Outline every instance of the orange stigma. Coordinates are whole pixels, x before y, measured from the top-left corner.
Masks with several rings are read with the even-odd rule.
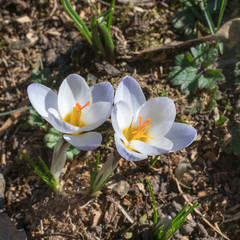
[[[142,123],[144,124],[141,124],[142,118],[142,116],[139,116],[139,125],[138,129],[133,138],[135,138],[135,136],[136,136],[142,131],[144,131],[145,134],[146,130],[152,125],[148,125],[148,123],[151,123],[151,119],[147,119],[147,120]],[[147,127],[145,126],[149,126],[147,128],[143,130],[143,128]]]
[[[81,110],[85,108],[85,107],[90,105],[90,104],[89,100],[82,108],[78,101],[76,104],[77,109],[80,113]]]
[[[82,111],[85,107],[90,105],[90,104],[89,100],[84,106],[81,106],[78,101],[73,108],[73,109],[72,113],[70,113],[66,114],[64,118],[63,117],[63,121],[64,121],[70,124],[81,128],[82,127],[86,126],[86,125],[81,119],[81,117]]]
[[[131,132],[134,134],[131,140],[139,140],[145,138],[153,138],[145,134],[151,125],[152,124],[148,124],[151,123],[151,119],[148,119],[142,123],[142,116],[139,116],[139,126],[137,130],[138,131]]]

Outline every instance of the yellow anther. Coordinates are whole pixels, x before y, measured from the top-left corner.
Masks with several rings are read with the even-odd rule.
[[[151,119],[148,119],[142,123],[142,116],[139,116],[139,126],[137,127],[132,127],[124,129],[123,132],[124,135],[129,142],[129,143],[133,140],[137,140],[145,142],[148,138],[153,139],[153,137],[149,136],[146,134],[147,130],[151,127]]]
[[[87,125],[82,121],[81,120],[81,112],[85,107],[90,105],[90,104],[89,100],[82,108],[81,106],[77,101],[76,106],[73,107],[73,109],[72,113],[69,114],[65,114],[67,115],[63,118],[63,122],[64,121],[71,124],[72,125],[79,127],[82,127]]]

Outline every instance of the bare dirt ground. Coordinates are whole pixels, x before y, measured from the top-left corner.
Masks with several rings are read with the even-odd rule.
[[[146,178],[150,179],[158,205],[164,205],[159,211],[160,218],[169,215],[173,216],[188,202],[199,202],[197,210],[192,213],[185,224],[175,236],[175,239],[240,239],[240,161],[238,156],[223,151],[223,144],[227,145],[232,139],[232,129],[239,126],[237,122],[232,121],[238,110],[240,88],[234,85],[233,65],[227,65],[222,68],[226,78],[217,91],[221,97],[217,100],[217,109],[208,108],[214,96],[210,91],[202,90],[191,96],[182,94],[178,87],[173,87],[168,80],[169,66],[174,66],[174,59],[176,55],[188,50],[189,46],[164,50],[139,56],[135,53],[155,44],[167,43],[177,40],[184,40],[183,31],[173,28],[171,20],[178,8],[178,4],[173,5],[170,1],[140,1],[136,4],[124,4],[120,1],[116,1],[112,32],[116,50],[116,62],[113,67],[100,57],[96,57],[79,32],[74,23],[67,15],[58,0],[38,0],[34,1],[11,0],[3,1],[0,12],[0,112],[5,113],[12,110],[31,106],[27,96],[26,88],[31,83],[32,70],[40,72],[42,60],[44,70],[50,72],[44,83],[56,89],[69,73],[77,73],[91,81],[95,75],[98,82],[109,81],[115,89],[122,78],[127,75],[133,76],[141,85],[147,99],[159,96],[164,89],[176,105],[178,121],[187,122],[196,128],[198,135],[194,143],[182,151],[160,156],[154,168],[149,168],[149,160],[138,162],[121,161],[101,195],[92,199],[87,194],[90,178],[87,160],[94,162],[98,151],[82,152],[67,162],[62,175],[63,193],[59,196],[55,195],[34,172],[28,164],[20,157],[18,150],[22,150],[36,161],[39,154],[49,166],[52,153],[52,149],[47,148],[44,137],[47,132],[37,126],[33,126],[28,123],[29,109],[0,116],[0,145],[1,163],[0,168],[6,183],[3,200],[0,208],[11,217],[18,229],[24,229],[29,239],[127,239],[122,235],[135,222],[134,233],[132,239],[151,239],[148,221],[139,223],[139,218],[152,208]],[[115,154],[115,145],[113,139],[113,131],[110,120],[98,129],[103,133],[103,142],[100,148],[100,164],[104,163],[111,153]],[[94,12],[88,1],[73,1],[79,15],[88,22]],[[189,171],[184,175],[181,184],[175,179],[174,170],[182,163],[187,163]],[[217,110],[224,113],[228,120],[223,124],[217,126],[215,119]],[[226,13],[226,21],[240,15],[239,11],[229,9]],[[97,7],[103,12],[109,5],[109,1],[96,1]],[[205,34],[197,31],[198,37]]]

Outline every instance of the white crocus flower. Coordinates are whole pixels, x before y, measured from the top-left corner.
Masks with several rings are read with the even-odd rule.
[[[114,96],[111,84],[107,82],[97,84],[90,88],[84,79],[80,76],[76,74],[71,74],[63,81],[57,94],[49,88],[41,84],[34,83],[29,86],[27,90],[30,101],[37,112],[57,130],[64,133],[63,138],[75,147],[81,150],[92,150],[97,148],[101,144],[102,138],[101,134],[97,132],[88,132],[98,127],[105,122],[110,115]]]
[[[112,120],[112,124],[116,134],[114,136],[117,149],[120,155],[124,158],[128,160],[136,161],[145,159],[149,156],[157,155],[176,151],[187,147],[195,138],[197,133],[195,129],[189,125],[181,123],[174,122],[176,114],[175,106],[172,100],[166,97],[161,97],[150,99],[147,102],[141,88],[135,79],[129,76],[123,78],[116,90],[114,105],[111,116]]]

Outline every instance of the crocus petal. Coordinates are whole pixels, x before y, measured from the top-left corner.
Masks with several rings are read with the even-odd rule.
[[[113,102],[114,94],[112,86],[109,82],[103,82],[94,85],[90,88],[91,90],[92,95],[92,99],[93,103],[100,102],[109,102],[111,105]]]
[[[108,102],[96,102],[98,103],[94,103],[87,108],[86,109],[84,112],[82,112],[81,120],[86,124],[87,124],[86,126],[81,128],[82,133],[83,132],[92,130],[98,127],[105,122],[110,115],[112,105]]]
[[[146,143],[156,147],[160,149],[161,149],[166,152],[166,151],[169,152],[171,150],[173,146],[173,142],[169,139],[165,137],[158,137],[160,138],[148,139]]]
[[[148,130],[147,134],[152,137],[155,138],[163,137],[169,131],[173,124],[176,115],[176,111],[175,106],[172,100],[166,97],[160,97],[158,98],[150,99],[141,106],[135,116],[133,123],[134,125],[138,126],[139,118],[139,116],[142,116],[142,122],[146,121],[148,119],[152,120],[151,121],[151,126]]]
[[[140,141],[136,140],[132,140],[130,144],[130,148],[131,148],[139,152],[150,156],[162,154],[166,153],[170,151],[173,145],[173,143],[169,140],[165,138],[162,138],[162,142],[153,142],[156,144],[154,145]]]
[[[127,103],[125,102],[121,101],[117,103],[113,107],[111,116],[112,124],[112,125],[115,131],[119,138],[120,138],[125,142],[123,143],[128,144],[128,141],[122,132],[123,129],[128,128],[131,124],[133,118],[133,114],[131,109]]]
[[[168,133],[166,134],[166,138],[168,138],[173,142],[173,146],[171,150],[171,152],[177,151],[182,149],[186,147],[191,144],[194,140],[196,138],[197,134],[196,130],[191,126],[187,124],[179,123],[174,123],[172,127]]]
[[[63,133],[74,134],[79,133],[81,131],[80,128],[70,124],[60,119],[58,112],[54,111],[53,109],[49,109],[49,120],[48,120],[51,125],[58,131]]]
[[[41,84],[35,83],[34,83],[30,85],[27,90],[29,99],[31,103],[35,109],[45,120],[49,121],[48,109],[51,108],[58,109],[57,104],[57,94],[49,88]]]
[[[118,86],[115,94],[115,98],[114,103],[116,103],[120,101],[124,101],[127,102],[132,109],[133,112],[135,113],[140,106],[146,101],[145,97],[140,86],[135,79],[129,76],[125,77],[124,77]]]
[[[160,148],[156,146],[151,145],[141,141],[133,140],[130,144],[130,148],[131,148],[141,153],[145,154],[149,156],[152,156],[166,153],[170,151],[173,144],[169,141],[171,144],[168,145],[171,146],[167,149]]]
[[[127,148],[126,147],[121,140],[117,135],[118,134],[114,134],[114,137],[117,150],[120,155],[127,160],[133,161],[137,161],[146,159],[147,157],[147,155],[145,154],[139,153],[132,151]]]
[[[100,133],[94,132],[89,132],[87,133],[86,133],[78,135],[63,135],[63,137],[67,142],[71,144],[75,147],[81,150],[88,151],[94,150],[94,149],[98,148],[102,141],[102,136]]]
[[[58,108],[61,118],[64,118],[67,114],[72,112],[73,108],[76,104],[77,102],[82,106],[84,106],[88,101],[92,104],[92,97],[89,86],[87,84],[85,80],[80,76],[76,74],[71,74],[63,81],[59,89],[58,98]]]

